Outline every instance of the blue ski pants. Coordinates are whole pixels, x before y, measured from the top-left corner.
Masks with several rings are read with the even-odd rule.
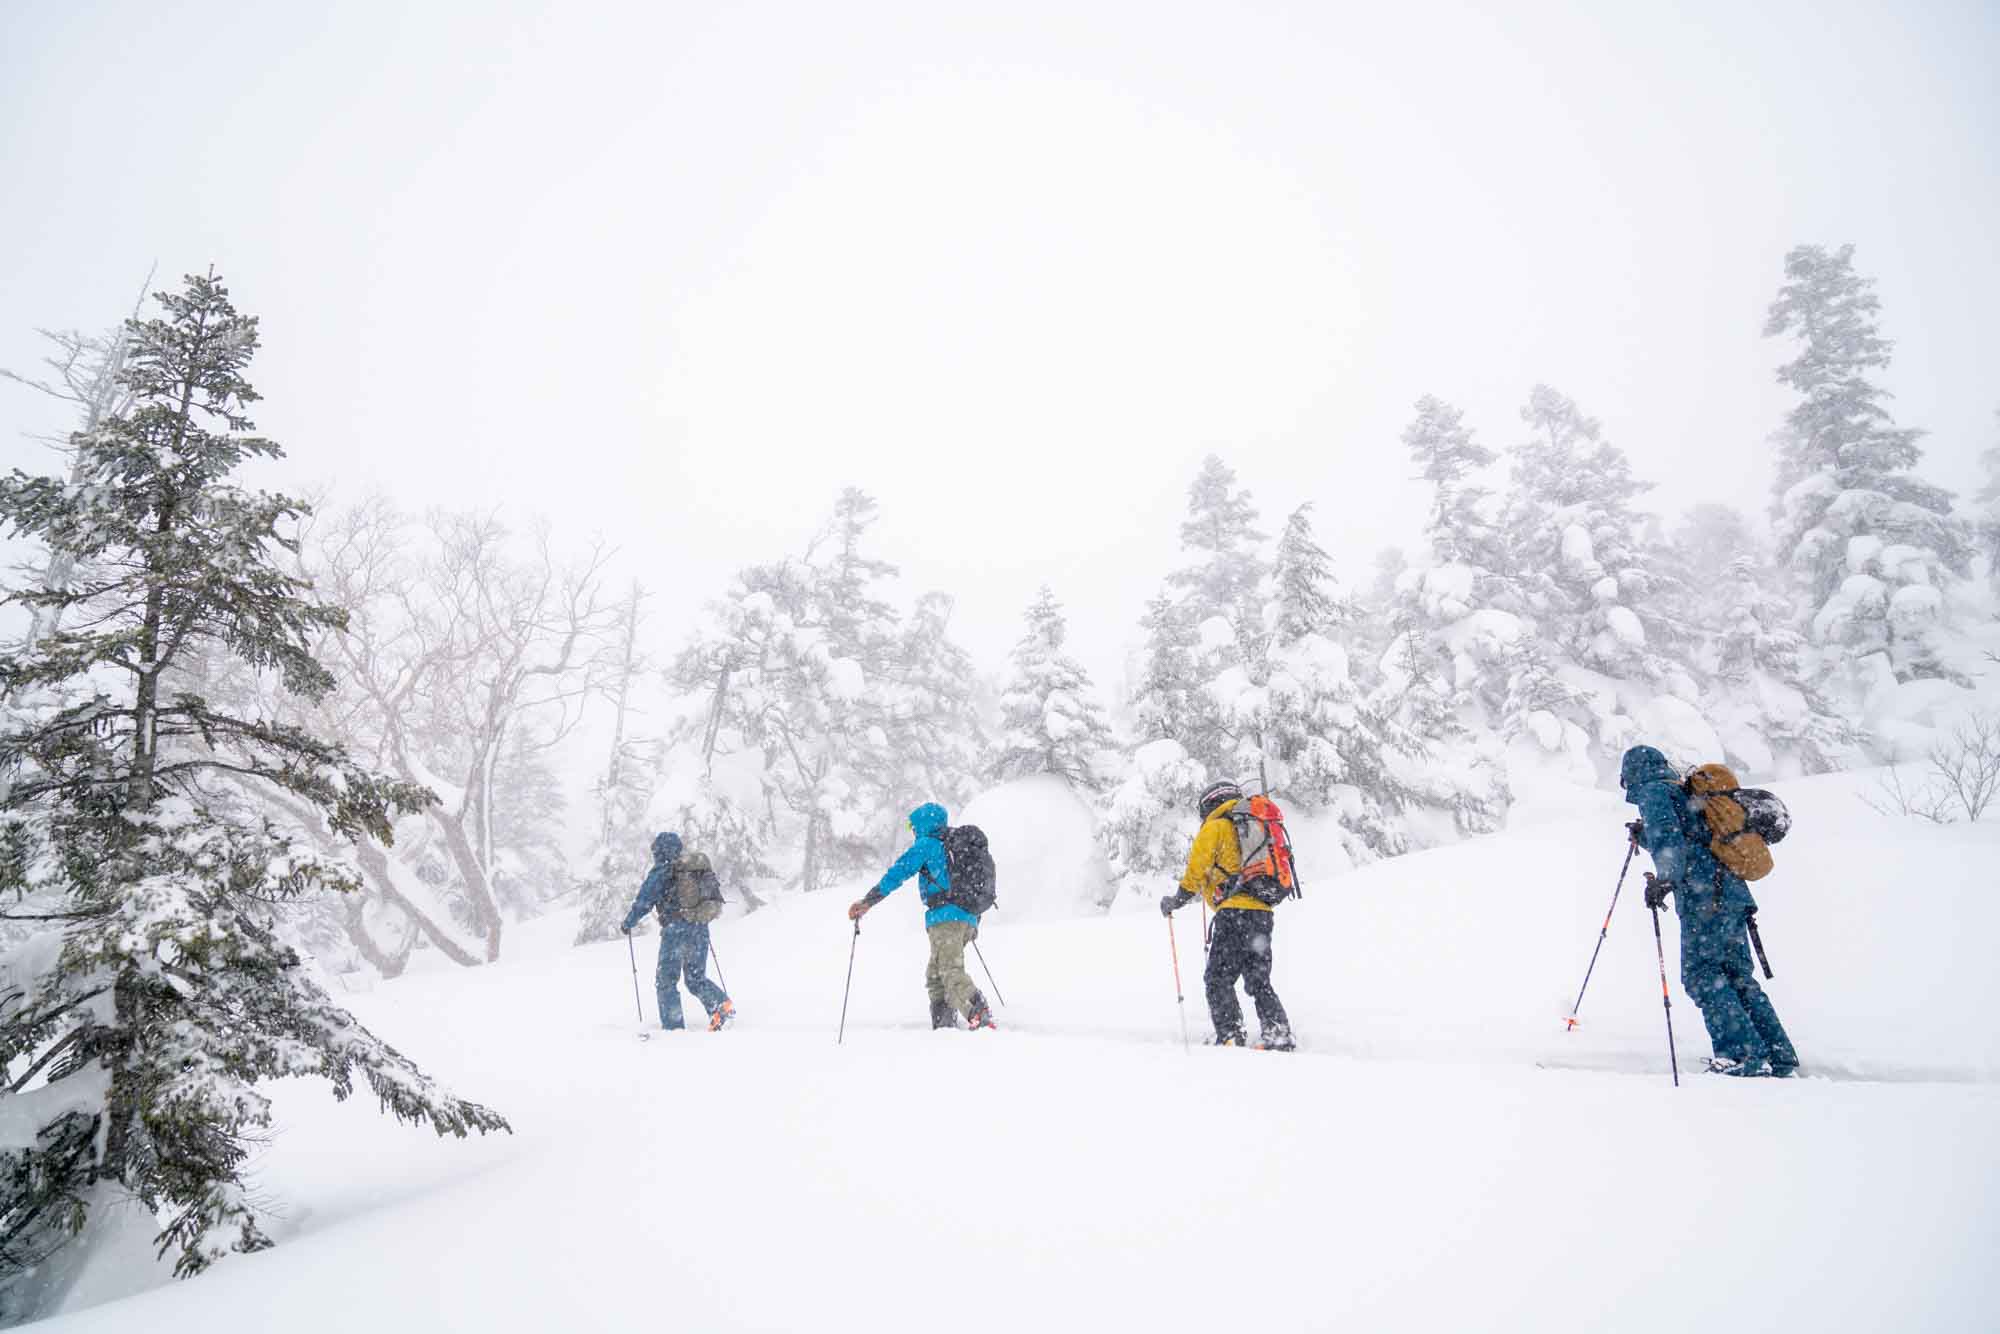
[[[710,1016],[727,998],[723,990],[706,976],[706,963],[709,950],[709,929],[707,924],[669,921],[662,930],[656,977],[658,1011],[663,1029],[677,1030],[685,1027],[680,991],[682,980]]]

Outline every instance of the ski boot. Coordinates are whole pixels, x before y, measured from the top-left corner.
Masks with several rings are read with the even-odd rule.
[[[942,999],[935,999],[930,1002],[930,1017],[933,1030],[957,1029],[957,1017],[949,1002]]]
[[[1759,1057],[1747,1060],[1727,1057],[1711,1056],[1705,1063],[1706,1072],[1733,1077],[1761,1077],[1770,1075],[1773,1070],[1767,1058]]]
[[[975,997],[973,1008],[967,1016],[967,1025],[970,1030],[992,1029],[996,1027],[991,1011],[984,1001],[983,997]]]
[[[731,1001],[725,998],[710,1016],[708,1026],[709,1032],[719,1032],[735,1019],[736,1011]]]

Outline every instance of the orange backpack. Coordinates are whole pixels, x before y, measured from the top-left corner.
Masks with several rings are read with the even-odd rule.
[[[1273,906],[1301,893],[1294,857],[1281,810],[1268,796],[1259,795],[1238,800],[1229,814],[1237,838],[1241,862],[1234,888]]]

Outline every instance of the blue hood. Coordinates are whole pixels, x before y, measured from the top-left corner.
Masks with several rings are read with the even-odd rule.
[[[1621,785],[1628,794],[1636,787],[1653,782],[1679,783],[1679,776],[1663,754],[1655,748],[1641,745],[1629,749],[1624,756],[1621,765]]]
[[[652,844],[652,851],[656,864],[662,864],[676,860],[683,849],[682,841],[678,834],[673,832],[664,832],[657,834]]]
[[[909,816],[910,827],[918,838],[936,837],[949,824],[946,809],[935,803],[926,803],[913,810]]]

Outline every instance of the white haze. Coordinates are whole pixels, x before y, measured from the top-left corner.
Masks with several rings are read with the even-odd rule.
[[[920,587],[958,596],[957,633],[992,670],[1040,581],[1070,603],[1077,653],[1110,685],[1159,571],[1172,560],[1185,489],[1203,453],[1223,453],[1276,524],[1297,501],[1318,501],[1323,536],[1353,583],[1382,544],[1413,541],[1419,504],[1397,436],[1421,392],[1461,402],[1487,445],[1511,444],[1528,387],[1546,379],[1600,418],[1669,511],[1709,497],[1761,508],[1769,481],[1766,439],[1787,405],[1759,327],[1791,244],[1857,242],[1857,268],[1879,281],[1900,421],[1930,428],[1928,476],[1963,489],[1994,429],[2000,218],[2000,16],[1990,4],[1538,7],[1502,21],[1469,6],[1079,5],[93,4],[15,4],[0,13],[0,365],[24,369],[41,354],[34,326],[101,328],[122,315],[155,259],[161,288],[213,262],[265,328],[259,425],[291,450],[285,483],[547,517],[573,543],[601,531],[623,549],[623,570],[658,588],[661,641],[741,564],[797,549],[845,483],[881,499],[880,548]],[[0,396],[5,462],[41,466],[24,433],[67,426],[48,405],[9,385]]]

